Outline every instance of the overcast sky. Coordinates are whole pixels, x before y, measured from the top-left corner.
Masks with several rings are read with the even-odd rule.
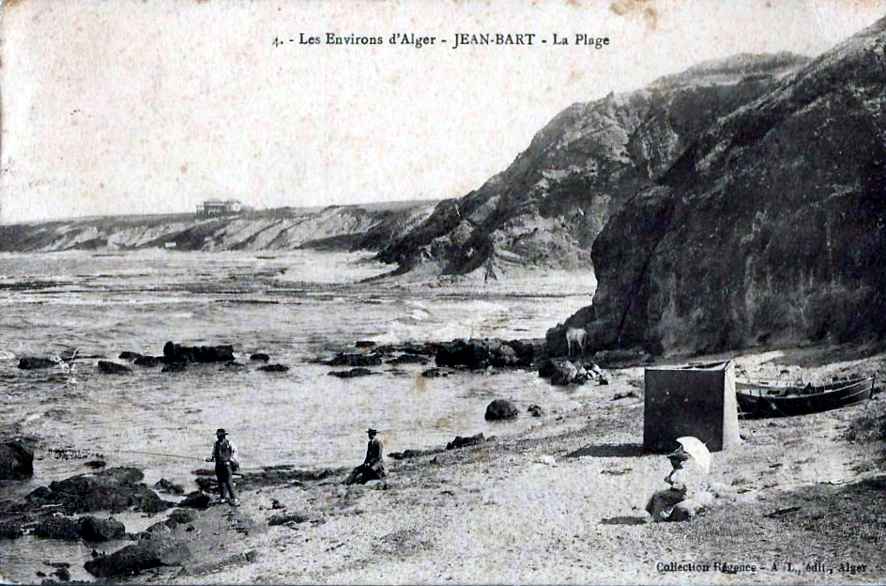
[[[158,1],[20,0],[4,4],[2,27],[2,152],[0,178],[3,222],[100,214],[187,211],[207,197],[238,198],[259,208],[461,196],[506,167],[550,118],[572,103],[632,89],[701,61],[742,52],[792,51],[815,56],[886,13],[886,0],[753,1],[657,0],[497,2],[406,1],[361,3],[353,1]],[[480,47],[451,49],[455,32],[533,32],[545,37],[581,33],[612,38],[610,48],[598,51],[582,47]],[[417,32],[450,39],[449,44],[418,49],[407,47],[273,46],[273,40],[328,32],[389,36],[395,32]]]

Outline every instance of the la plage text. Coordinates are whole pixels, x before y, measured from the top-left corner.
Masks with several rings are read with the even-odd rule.
[[[345,47],[352,46],[391,45],[420,48],[437,46],[458,49],[465,47],[509,46],[520,47],[543,46],[575,46],[598,49],[610,46],[610,38],[605,36],[597,36],[587,33],[560,34],[540,35],[536,33],[521,32],[499,33],[479,33],[457,32],[449,37],[414,33],[393,33],[387,36],[352,33],[345,34],[330,32],[315,34],[300,32],[297,36],[288,38],[274,37],[273,46],[278,47],[288,44],[311,46],[328,45]]]

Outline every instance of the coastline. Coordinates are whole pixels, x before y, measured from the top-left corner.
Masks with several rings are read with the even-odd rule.
[[[344,487],[336,474],[317,481],[273,483],[241,490],[242,507],[214,506],[199,514],[193,530],[178,528],[194,554],[181,566],[148,571],[135,580],[150,583],[458,583],[481,582],[563,583],[855,583],[882,582],[886,573],[878,545],[885,515],[877,500],[885,484],[877,446],[851,443],[843,435],[848,424],[867,412],[884,415],[882,398],[848,408],[800,417],[740,421],[744,444],[728,452],[714,453],[714,468],[707,479],[717,498],[708,511],[687,523],[649,523],[642,505],[660,487],[669,465],[664,457],[642,453],[642,397],[613,400],[613,394],[642,388],[642,367],[611,371],[610,386],[596,387],[600,395],[588,404],[565,414],[550,415],[525,432],[467,448],[437,452],[399,461],[388,458],[386,487]],[[815,376],[848,369],[880,370],[886,355],[879,354],[866,359],[837,362],[804,369]],[[759,373],[782,367],[770,352],[739,356],[738,365]],[[268,519],[279,514],[295,514],[289,525],[268,526]],[[796,351],[789,360],[827,353],[825,348]]]

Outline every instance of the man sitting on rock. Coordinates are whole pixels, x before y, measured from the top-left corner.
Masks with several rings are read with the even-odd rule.
[[[386,475],[384,467],[383,456],[383,445],[381,441],[377,436],[377,430],[370,428],[367,432],[369,438],[366,455],[363,463],[355,468],[347,478],[344,484],[364,484],[370,481],[383,479]]]
[[[215,461],[215,470],[220,493],[217,503],[226,502],[226,492],[229,496],[230,505],[237,506],[241,503],[237,498],[232,485],[232,476],[234,469],[238,468],[239,464],[237,456],[237,448],[227,438],[227,432],[223,429],[218,429],[216,433],[217,439],[214,445],[212,455],[205,460],[208,462]]]

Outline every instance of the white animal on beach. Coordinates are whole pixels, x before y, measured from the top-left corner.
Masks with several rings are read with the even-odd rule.
[[[572,357],[572,351],[573,345],[577,345],[581,354],[584,354],[584,347],[587,335],[585,328],[568,328],[565,333],[568,349],[568,355]]]

